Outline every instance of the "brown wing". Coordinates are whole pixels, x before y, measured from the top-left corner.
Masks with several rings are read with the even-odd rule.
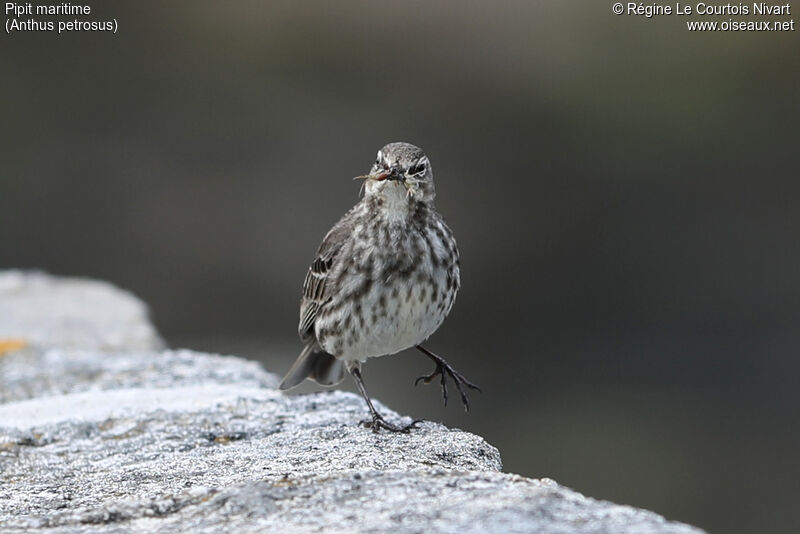
[[[346,240],[350,236],[353,225],[351,209],[328,233],[323,240],[318,250],[317,255],[309,267],[303,286],[303,295],[300,308],[300,319],[298,330],[301,340],[305,342],[310,341],[314,335],[314,323],[320,311],[332,298],[332,284],[329,276],[335,269],[338,257]]]

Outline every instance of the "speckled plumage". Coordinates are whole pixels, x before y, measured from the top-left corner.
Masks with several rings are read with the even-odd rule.
[[[298,331],[305,348],[280,386],[285,389],[294,386],[307,377],[326,385],[338,383],[343,377],[343,366],[349,370],[361,387],[360,364],[369,358],[392,354],[420,344],[436,331],[452,308],[460,283],[459,253],[452,232],[434,206],[435,190],[430,162],[421,149],[407,143],[391,143],[378,152],[378,157],[369,174],[365,176],[364,197],[333,226],[323,240],[305,278]]]
[[[408,217],[388,221],[382,209],[382,199],[370,195],[345,215],[326,237],[320,249],[316,270],[313,264],[307,276],[301,310],[300,336],[307,341],[313,336],[324,350],[340,359],[364,361],[368,358],[396,353],[424,341],[439,327],[453,305],[459,285],[458,251],[452,233],[436,210],[428,203],[411,201]],[[334,257],[327,259],[328,249],[338,248]],[[326,285],[319,299],[320,284]]]

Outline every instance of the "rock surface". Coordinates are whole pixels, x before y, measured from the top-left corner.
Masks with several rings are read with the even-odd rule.
[[[164,347],[162,342],[148,318],[147,307],[136,297],[105,282],[78,278],[59,278],[36,272],[10,271],[0,271],[0,339],[22,339],[38,348],[75,348],[94,349],[107,352],[126,350],[152,350]]]
[[[248,360],[184,351],[154,351],[160,343],[141,306],[129,295],[104,284],[13,273],[13,307],[7,300],[9,275],[0,273],[0,337],[31,340],[29,346],[0,354],[0,532],[380,532],[699,533],[694,527],[666,521],[654,513],[587,498],[550,480],[533,480],[502,472],[499,452],[478,436],[427,422],[410,434],[375,434],[357,424],[366,415],[362,400],[353,394],[336,391],[288,397],[275,389],[278,378]],[[389,420],[410,422],[380,405]],[[53,291],[59,305],[47,306],[47,291]],[[36,310],[42,310],[42,331],[37,331]],[[81,298],[81,288],[94,293],[94,298]],[[69,313],[71,298],[77,313]]]

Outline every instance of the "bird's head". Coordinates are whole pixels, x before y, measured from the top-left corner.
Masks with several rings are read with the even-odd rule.
[[[395,142],[386,145],[378,151],[376,160],[368,174],[355,179],[365,179],[365,193],[367,197],[375,195],[389,200],[409,202],[432,202],[435,196],[432,171],[429,159],[420,148],[406,142]]]

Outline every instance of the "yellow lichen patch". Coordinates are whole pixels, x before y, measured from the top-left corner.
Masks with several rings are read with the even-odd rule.
[[[26,347],[28,343],[22,339],[4,338],[0,338],[0,357],[6,354]]]
[[[273,486],[286,487],[296,486],[298,482],[295,480],[290,478],[288,474],[284,474],[282,478],[278,480],[273,482]]]

